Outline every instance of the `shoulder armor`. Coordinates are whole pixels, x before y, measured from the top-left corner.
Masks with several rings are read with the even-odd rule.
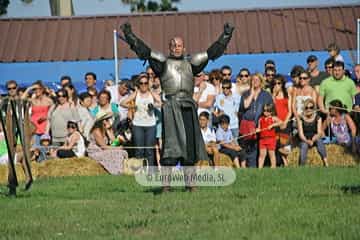
[[[190,62],[191,62],[191,64],[195,66],[199,66],[200,65],[208,60],[208,57],[207,52],[201,52],[203,53],[198,53],[193,55]]]
[[[156,51],[151,51],[151,58],[161,62],[165,62],[166,61],[166,57],[161,53]]]

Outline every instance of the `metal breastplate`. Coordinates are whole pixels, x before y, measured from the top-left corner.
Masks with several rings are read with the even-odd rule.
[[[188,96],[192,97],[194,88],[194,84],[192,70],[190,62],[184,59],[183,60],[173,59],[166,59],[165,70],[161,77],[161,86],[163,91],[165,95],[169,95],[176,94],[180,92],[185,92]]]

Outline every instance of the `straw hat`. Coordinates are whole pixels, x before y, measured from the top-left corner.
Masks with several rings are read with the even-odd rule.
[[[95,121],[95,123],[108,119],[113,117],[113,113],[111,112],[98,112],[100,113],[96,114]]]

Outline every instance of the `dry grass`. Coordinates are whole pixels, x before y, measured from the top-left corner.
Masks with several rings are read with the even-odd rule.
[[[33,162],[32,165],[32,171],[34,178],[49,177],[72,176],[89,176],[107,174],[103,167],[95,161],[89,158],[84,157],[84,158],[54,159],[45,161],[41,163]],[[337,145],[329,144],[331,145],[326,145],[328,156],[329,166],[353,166],[360,163],[360,157],[351,154],[342,147]],[[316,148],[311,148],[308,153],[308,160],[307,165],[314,166],[322,166],[322,162]],[[289,164],[292,168],[298,166],[299,150],[298,148],[294,148],[289,158]],[[7,182],[7,166],[3,165],[0,168],[0,183],[4,183]],[[221,155],[221,162],[223,166],[231,166],[232,162],[230,158],[222,154]],[[24,180],[24,174],[20,165],[16,165],[19,182]],[[199,161],[198,166],[207,166],[209,165],[208,161]]]

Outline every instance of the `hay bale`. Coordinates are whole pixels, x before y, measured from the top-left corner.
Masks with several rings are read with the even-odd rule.
[[[352,166],[356,165],[360,163],[360,157],[357,155],[351,153],[344,147],[334,144],[325,145],[327,152],[329,166]],[[315,147],[309,149],[308,154],[307,165],[316,166],[323,166],[323,163]],[[292,150],[292,151],[288,158],[289,162],[289,166],[298,166],[299,160],[300,149],[297,147]]]
[[[32,172],[34,179],[42,177],[51,177],[74,176],[89,176],[107,174],[103,167],[94,160],[89,158],[85,157],[81,158],[53,159],[44,161],[40,163],[32,162],[31,166]],[[0,168],[0,183],[6,183],[7,181],[8,169],[7,165],[2,165]],[[21,165],[17,164],[16,166],[17,176],[20,182],[25,180],[25,178]]]
[[[234,166],[232,161],[230,157],[227,155],[222,153],[218,153],[220,154],[220,163],[216,164],[219,166],[229,167],[233,167]],[[205,166],[209,166],[209,161],[203,160],[199,160],[201,161],[197,162],[196,166],[201,166],[199,167]]]

